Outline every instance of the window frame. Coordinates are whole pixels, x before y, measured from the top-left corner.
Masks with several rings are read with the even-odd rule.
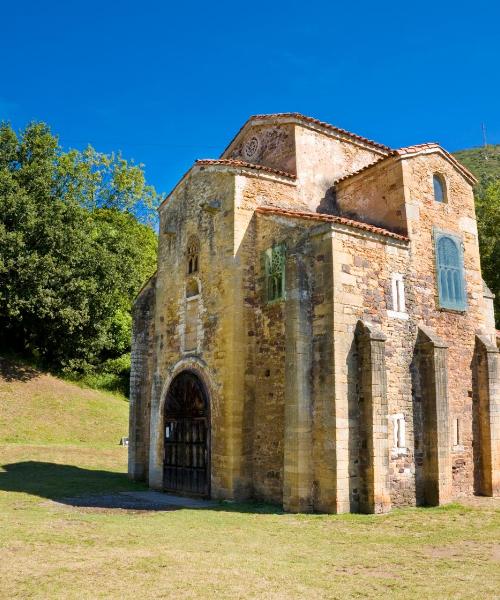
[[[433,197],[435,202],[439,204],[448,204],[447,184],[446,179],[443,174],[438,172],[434,172],[432,176]],[[438,180],[441,188],[442,195],[442,199],[438,200],[436,196],[436,191],[435,180]]]
[[[404,455],[408,453],[406,422],[405,415],[401,412],[396,414],[389,415],[388,419],[392,422],[392,447],[391,451],[393,455]]]
[[[186,250],[186,275],[190,276],[195,274],[199,272],[200,243],[197,237],[191,236],[188,242]]]
[[[467,300],[467,287],[466,283],[463,244],[463,238],[455,233],[435,228],[433,229],[434,245],[434,255],[435,274],[437,294],[437,304],[440,310],[445,310],[463,313],[467,311],[468,307]],[[451,301],[447,301],[443,299],[441,283],[441,270],[439,258],[439,243],[444,238],[449,238],[457,247],[459,262],[459,267],[458,269],[463,297],[461,302]]]
[[[286,299],[285,280],[286,245],[283,243],[278,243],[271,246],[263,251],[262,255],[264,276],[264,299],[266,304],[272,304],[284,301]],[[270,278],[276,278],[277,276],[270,272],[269,266],[273,262],[273,255],[278,252],[280,252],[281,256],[280,258],[281,262],[280,285],[281,289],[280,293],[276,297],[270,298],[269,291]]]
[[[391,273],[391,290],[392,308],[387,311],[389,317],[403,319],[408,319],[408,314],[406,308],[406,301],[405,278],[403,274],[399,273]]]

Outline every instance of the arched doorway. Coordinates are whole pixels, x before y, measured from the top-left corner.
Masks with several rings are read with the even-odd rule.
[[[166,396],[164,412],[164,491],[172,493],[206,497],[210,496],[210,418],[208,397],[203,384],[196,374],[190,371],[183,371],[172,380]]]

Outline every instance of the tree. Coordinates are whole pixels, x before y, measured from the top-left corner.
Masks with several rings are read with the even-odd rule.
[[[500,215],[500,179],[491,179],[483,184],[477,191],[475,197],[482,270],[484,278],[491,290],[495,295],[495,310],[497,321],[497,327],[500,326]]]
[[[129,351],[131,322],[130,311],[132,301],[144,282],[155,271],[157,239],[153,229],[140,221],[151,221],[157,196],[153,188],[145,184],[142,166],[130,165],[122,158],[100,154],[89,147],[82,153],[75,151],[63,152],[46,124],[29,124],[18,137],[9,125],[0,126],[0,327],[3,345],[39,358],[48,366],[58,369],[85,371],[121,357]]]

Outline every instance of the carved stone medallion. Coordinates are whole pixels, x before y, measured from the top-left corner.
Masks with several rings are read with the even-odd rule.
[[[243,148],[243,153],[245,158],[250,159],[254,158],[257,155],[260,145],[259,137],[253,136],[246,141]]]

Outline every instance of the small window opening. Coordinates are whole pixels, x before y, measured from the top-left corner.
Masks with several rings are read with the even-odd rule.
[[[188,244],[187,253],[187,273],[190,274],[198,272],[199,266],[199,244],[196,239],[192,238]]]
[[[461,437],[460,424],[460,419],[456,417],[453,421],[453,445],[455,446],[459,446],[461,442],[460,437]]]
[[[392,302],[393,310],[398,313],[406,313],[405,301],[405,297],[404,280],[402,275],[398,273],[394,273],[392,276]]]
[[[285,249],[284,245],[277,245],[265,251],[264,255],[266,286],[266,297],[268,302],[275,301],[284,298],[285,292]]]
[[[190,298],[195,297],[199,295],[199,286],[197,280],[196,282],[196,278],[191,278],[186,285],[186,298]]]
[[[394,427],[393,430],[393,447],[400,449],[406,449],[406,433],[405,420],[403,415],[395,415],[393,418]]]
[[[446,202],[446,190],[444,178],[438,174],[434,174],[433,177],[434,197],[436,201],[441,203]]]

